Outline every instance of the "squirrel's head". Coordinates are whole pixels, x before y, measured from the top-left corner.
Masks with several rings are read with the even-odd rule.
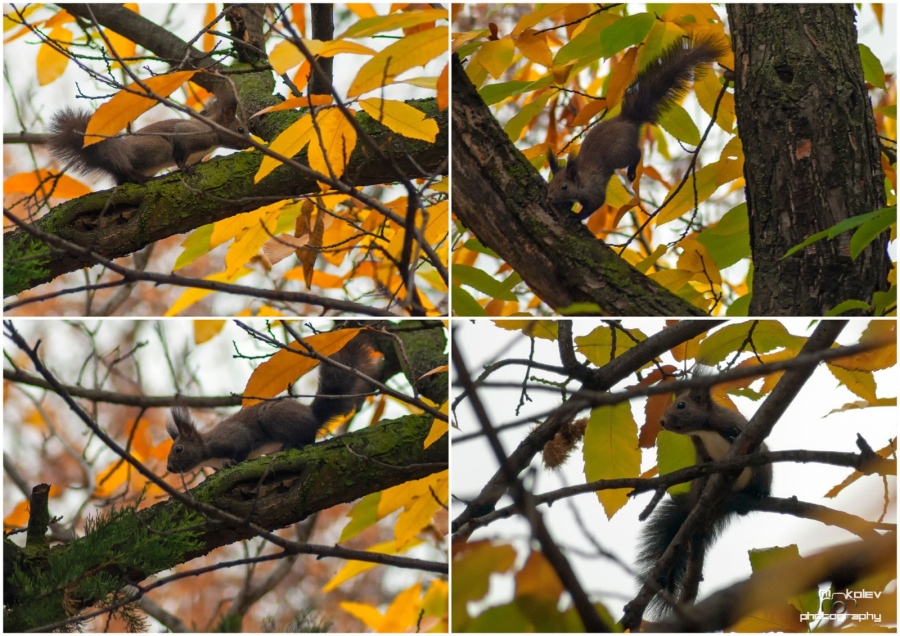
[[[696,430],[698,422],[706,419],[711,407],[711,396],[708,388],[706,389],[692,389],[678,394],[673,402],[666,410],[660,420],[660,424],[663,429],[671,432],[684,434],[690,431]]]
[[[548,188],[547,201],[556,209],[561,212],[571,212],[573,203],[579,200],[580,191],[576,181],[577,169],[577,157],[571,154],[565,166],[561,168],[551,150],[548,154],[548,162],[550,166],[552,175]]]
[[[184,407],[174,407],[171,412],[171,418],[166,425],[167,431],[174,441],[169,453],[167,464],[167,469],[174,473],[182,473],[192,469],[202,462],[204,458],[203,447],[203,441],[192,420],[188,409]]]

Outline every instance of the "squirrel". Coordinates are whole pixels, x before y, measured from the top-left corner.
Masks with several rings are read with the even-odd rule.
[[[570,212],[573,202],[578,201],[583,207],[576,217],[581,221],[593,214],[605,201],[608,182],[616,169],[627,168],[628,179],[634,182],[637,166],[641,158],[639,143],[639,130],[643,123],[657,123],[662,113],[684,95],[696,68],[714,61],[727,52],[727,45],[715,37],[696,35],[686,48],[680,41],[664,51],[658,60],[647,65],[625,91],[620,114],[597,124],[587,133],[577,158],[570,155],[567,165],[561,170],[552,151],[547,154],[552,176],[548,189],[547,202],[560,212]]]
[[[65,108],[55,114],[50,126],[49,146],[52,153],[62,161],[69,163],[80,174],[105,173],[113,177],[119,185],[129,182],[144,183],[164,169],[174,166],[188,173],[191,166],[218,147],[241,149],[249,147],[251,143],[239,140],[198,120],[168,119],[148,125],[131,134],[124,134],[108,138],[84,148],[85,132],[92,114],[88,111]],[[201,115],[230,130],[247,136],[247,128],[237,116],[237,101],[234,95],[227,92],[222,96],[215,97]]]
[[[694,601],[702,574],[703,560],[706,552],[735,514],[746,515],[754,504],[771,493],[772,469],[770,464],[745,468],[733,484],[733,491],[721,510],[717,511],[706,530],[696,533],[691,539],[688,549],[680,551],[670,571],[660,585],[681,603]],[[716,403],[708,387],[681,392],[664,413],[660,421],[662,428],[668,431],[690,436],[695,448],[697,464],[722,460],[734,441],[747,424],[746,418],[740,413]],[[704,477],[693,480],[689,492],[674,495],[662,502],[650,519],[642,532],[638,563],[646,578],[664,553],[697,502],[708,479]],[[650,605],[651,611],[661,616],[672,608],[657,594]],[[769,449],[762,443],[758,450],[763,453]]]
[[[320,366],[317,394],[310,405],[300,404],[291,398],[258,402],[219,422],[210,432],[202,433],[197,430],[186,407],[172,408],[172,418],[167,424],[167,430],[174,441],[168,457],[167,467],[170,472],[183,473],[202,466],[217,468],[230,467],[246,459],[289,448],[300,448],[314,443],[318,431],[333,418],[347,414],[359,407],[372,388],[371,383],[323,361]],[[370,337],[360,333],[329,359],[353,368],[372,378],[381,370],[383,358],[370,343]]]

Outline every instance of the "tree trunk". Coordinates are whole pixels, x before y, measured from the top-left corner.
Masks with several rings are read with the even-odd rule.
[[[872,304],[873,293],[888,289],[887,233],[872,242],[854,261],[849,254],[850,233],[814,243],[785,259],[784,254],[792,247],[846,219],[882,208],[886,203],[877,132],[858,50],[853,6],[846,4],[818,5],[781,4],[732,4],[727,7],[735,55],[736,107],[745,157],[746,194],[750,223],[750,237],[754,271],[750,315],[798,315],[821,316],[844,301],[857,299]]]

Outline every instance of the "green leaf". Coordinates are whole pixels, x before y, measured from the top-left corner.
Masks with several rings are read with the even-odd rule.
[[[716,225],[705,229],[697,236],[697,240],[707,249],[720,270],[730,266],[745,258],[750,257],[749,230],[749,223],[746,203],[743,203],[728,211],[719,221]]]
[[[873,53],[869,47],[863,44],[858,44],[858,47],[866,81],[879,88],[885,89],[885,71],[880,61]]]
[[[745,317],[749,315],[749,305],[753,295],[749,293],[736,299],[727,307],[726,316],[731,317]]]
[[[657,441],[659,474],[664,475],[689,466],[693,466],[696,462],[696,454],[694,446],[689,436],[663,430],[658,434]],[[668,487],[668,492],[672,494],[687,493],[690,489],[690,481]]]
[[[484,245],[476,238],[471,238],[464,243],[464,247],[469,250],[490,256],[494,258],[499,258],[499,256],[492,250]]]
[[[800,244],[790,249],[782,258],[783,259],[813,243],[826,238],[833,238],[844,232],[851,230],[882,214],[889,207],[883,209],[860,215],[853,216],[843,220],[831,227],[815,234],[809,237]]]
[[[595,303],[590,303],[583,302],[579,303],[574,303],[566,307],[557,310],[560,315],[571,316],[596,316],[605,315],[605,314],[601,307]]]
[[[657,19],[649,13],[640,13],[621,18],[603,30],[601,41],[601,54],[607,58],[629,47],[640,43],[648,34]]]
[[[860,300],[848,300],[840,303],[825,314],[826,317],[837,316],[845,312],[859,309],[869,313],[872,309],[870,305]]]
[[[684,109],[679,105],[675,104],[666,110],[660,119],[659,124],[665,130],[674,137],[685,144],[692,146],[697,146],[700,142],[700,132],[693,120]]]
[[[214,224],[209,224],[201,227],[190,233],[182,243],[183,251],[177,258],[176,262],[173,269],[178,270],[190,264],[210,251],[210,240],[212,235]]]
[[[601,46],[600,39],[600,33],[614,22],[619,20],[619,16],[609,12],[604,12],[592,18],[581,32],[573,38],[558,51],[553,61],[554,67],[563,66],[575,60],[596,60],[600,55]]]
[[[897,222],[897,213],[896,206],[889,206],[878,211],[879,215],[871,219],[860,226],[851,239],[850,244],[850,249],[851,257],[855,260],[862,250],[879,236],[883,232],[888,229]]]
[[[548,100],[553,96],[553,92],[545,91],[530,103],[521,108],[517,114],[510,119],[504,127],[504,130],[512,142],[516,142],[521,137],[523,129],[536,117],[543,111]]]
[[[455,315],[459,316],[482,317],[488,316],[485,309],[475,300],[471,294],[460,286],[454,284],[451,296],[452,302],[452,309]],[[457,264],[453,269],[455,273],[458,266]]]
[[[509,301],[517,301],[518,297],[505,288],[505,283],[497,280],[482,270],[475,267],[464,265],[453,265],[453,278],[455,283],[459,285],[467,285],[493,298]]]
[[[527,81],[510,81],[487,85],[478,91],[485,104],[489,106],[519,93],[531,83]]]
[[[897,294],[897,286],[893,285],[887,292],[875,292],[873,295],[874,315],[879,316],[886,315],[887,312],[892,309],[896,312]]]
[[[772,320],[764,321],[747,321],[728,325],[714,332],[700,344],[697,357],[698,361],[711,366],[721,362],[742,348],[746,351],[750,350],[746,343],[748,338],[752,338],[753,351],[762,354],[776,349],[785,348],[792,350],[799,349],[807,339],[791,335],[780,322]]]

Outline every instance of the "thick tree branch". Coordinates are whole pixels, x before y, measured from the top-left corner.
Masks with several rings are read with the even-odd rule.
[[[453,56],[452,112],[454,131],[453,165],[454,185],[454,212],[471,231],[514,269],[541,299],[554,309],[561,309],[576,303],[591,303],[599,309],[593,313],[620,315],[692,316],[706,314],[630,266],[604,243],[591,234],[573,215],[563,216],[545,204],[547,184],[509,139],[477,93],[458,58]]]
[[[110,259],[127,255],[163,238],[190,231],[207,224],[258,208],[265,203],[321,192],[315,178],[299,174],[288,166],[282,166],[257,184],[252,183],[262,158],[259,153],[238,153],[197,166],[193,175],[174,173],[143,185],[127,184],[110,191],[97,192],[59,205],[35,224],[41,230],[82,246],[90,246],[93,252]],[[10,296],[51,280],[61,274],[95,264],[78,255],[54,249],[20,229],[4,234],[4,295]],[[446,111],[438,111],[433,100],[412,102],[437,121],[441,130],[435,144],[407,140],[398,143],[396,134],[371,120],[364,112],[356,117],[383,152],[392,155],[410,178],[430,177],[444,165],[448,144]],[[394,179],[390,171],[363,145],[357,145],[346,172],[355,176],[355,186],[386,183]],[[305,150],[296,159],[306,162]],[[396,217],[402,226],[403,217]]]

